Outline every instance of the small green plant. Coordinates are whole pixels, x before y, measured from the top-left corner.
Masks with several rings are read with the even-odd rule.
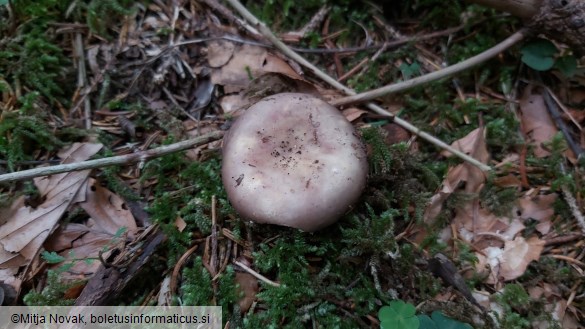
[[[430,317],[424,314],[416,315],[416,310],[414,306],[401,300],[394,300],[389,303],[389,305],[381,307],[378,313],[378,317],[380,321],[380,329],[393,329],[397,328],[404,329],[473,329],[470,325],[445,316],[441,311],[434,311]]]
[[[419,329],[473,329],[471,325],[455,320],[445,316],[442,312],[438,311],[434,311],[430,317],[427,315],[419,315],[417,316],[420,321],[420,325]]]
[[[567,55],[561,56],[555,45],[550,41],[546,39],[535,39],[524,45],[521,50],[522,58],[522,62],[533,69],[539,71],[547,71],[553,68],[556,68],[567,77],[570,77],[576,73],[578,64],[574,55]]]
[[[47,151],[51,151],[64,145],[47,126],[44,121],[46,114],[36,108],[35,103],[40,94],[34,92],[25,95],[19,99],[21,106],[20,111],[5,112],[0,114],[0,158],[6,158],[9,170],[15,170],[15,166],[17,162],[25,160],[31,160],[31,152],[33,148],[37,147]]]
[[[24,303],[29,306],[66,306],[73,305],[75,301],[74,299],[65,299],[64,296],[66,291],[72,287],[80,283],[62,283],[61,280],[60,272],[55,270],[47,270],[47,281],[45,286],[41,292],[39,292],[32,290],[27,293],[23,298]]]
[[[512,328],[516,329],[526,328],[530,328],[530,321],[519,313],[517,312],[526,312],[527,308],[530,304],[530,298],[521,284],[507,284],[502,293],[496,296],[496,299],[503,308],[504,310],[503,314],[500,320],[500,325],[504,328]]]
[[[396,328],[409,329],[415,329],[419,328],[420,322],[419,318],[415,316],[416,310],[412,304],[404,302],[400,300],[390,301],[389,306],[383,306],[379,311],[378,316],[380,320],[380,329],[392,329]]]

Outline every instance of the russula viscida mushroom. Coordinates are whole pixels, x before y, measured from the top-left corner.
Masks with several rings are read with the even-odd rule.
[[[236,120],[224,138],[223,147],[222,179],[231,203],[241,216],[252,221],[293,227],[306,231],[313,231],[326,227],[340,218],[359,197],[366,183],[367,161],[364,147],[355,129],[337,109],[318,98],[307,94],[293,93],[283,93],[267,97],[252,106]]]

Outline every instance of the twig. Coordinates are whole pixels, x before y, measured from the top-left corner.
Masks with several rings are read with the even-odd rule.
[[[211,242],[211,253],[210,266],[214,271],[211,275],[215,276],[219,274],[219,270],[218,265],[219,265],[218,258],[218,228],[216,208],[217,206],[217,199],[215,195],[212,195],[211,210],[212,223]]]
[[[168,154],[185,150],[211,142],[220,139],[224,133],[223,131],[216,131],[205,135],[195,138],[145,151],[124,155],[86,161],[60,165],[47,167],[43,167],[0,175],[0,183],[28,179],[43,176],[47,176],[60,173],[78,171],[99,168],[116,165],[128,164],[142,162]]]
[[[576,218],[579,225],[584,235],[585,235],[585,218],[583,214],[581,212],[579,208],[575,199],[566,185],[563,185],[561,188],[565,200],[569,206],[574,217]]]
[[[81,33],[77,32],[75,35],[74,46],[77,58],[78,74],[78,79],[77,84],[78,90],[82,94],[90,91],[86,90],[87,82],[87,72],[85,62],[85,53],[83,45],[83,41]],[[86,129],[91,129],[91,104],[89,98],[84,97],[84,113],[83,115]]]
[[[269,279],[260,274],[252,269],[241,262],[237,261],[234,261],[234,264],[239,266],[244,270],[258,279],[272,286],[276,287],[280,287],[280,284]]]
[[[423,84],[449,77],[482,63],[495,56],[522,40],[528,33],[528,29],[521,29],[497,45],[479,54],[454,65],[445,68],[428,74],[405,81],[389,85],[366,92],[335,100],[330,104],[337,106],[368,101],[393,93],[408,90]]]
[[[545,88],[544,97],[545,102],[547,109],[559,130],[561,131],[569,147],[573,152],[578,159],[583,155],[583,150],[579,144],[575,142],[571,135],[567,126],[563,120],[556,104],[553,99],[552,93],[549,88]]]
[[[301,56],[296,53],[281,41],[261,22],[252,14],[237,0],[227,0],[241,15],[253,25],[270,41],[282,52],[308,69],[314,74],[332,86],[340,90],[349,95],[355,95],[356,92],[340,83],[319,69]],[[376,113],[393,118],[394,122],[410,132],[419,136],[432,144],[448,151],[462,159],[476,166],[484,171],[489,171],[491,168],[466,154],[448,145],[442,141],[429,134],[422,131],[408,122],[397,117],[377,105],[372,103],[368,103],[367,107]],[[513,35],[520,40],[523,38],[527,30],[522,30]]]

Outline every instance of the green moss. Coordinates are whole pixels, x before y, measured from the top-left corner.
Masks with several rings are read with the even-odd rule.
[[[15,164],[20,161],[31,160],[32,150],[39,149],[46,151],[51,151],[64,145],[64,142],[58,139],[53,132],[45,123],[46,117],[46,113],[37,109],[34,105],[39,93],[31,93],[22,97],[20,100],[21,107],[19,111],[5,112],[0,116],[0,157],[7,160],[8,167],[11,171],[15,169]]]
[[[516,204],[517,199],[519,195],[515,188],[504,188],[494,185],[492,177],[490,178],[480,193],[480,200],[482,205],[497,216],[503,216],[507,217],[511,215],[511,211]]]
[[[64,296],[65,292],[72,287],[80,283],[73,283],[65,284],[60,281],[60,272],[52,270],[47,270],[47,281],[45,286],[41,292],[37,292],[33,290],[29,291],[23,298],[24,303],[29,306],[69,306],[74,304],[75,300],[73,299],[65,299]]]

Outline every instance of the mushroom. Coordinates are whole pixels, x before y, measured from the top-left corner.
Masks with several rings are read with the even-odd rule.
[[[256,222],[287,226],[307,231],[317,231],[337,221],[359,197],[366,183],[367,163],[365,148],[354,128],[337,109],[317,97],[299,93],[283,93],[266,97],[252,106],[238,118],[224,138],[223,145],[222,179],[230,202],[242,217]]]

